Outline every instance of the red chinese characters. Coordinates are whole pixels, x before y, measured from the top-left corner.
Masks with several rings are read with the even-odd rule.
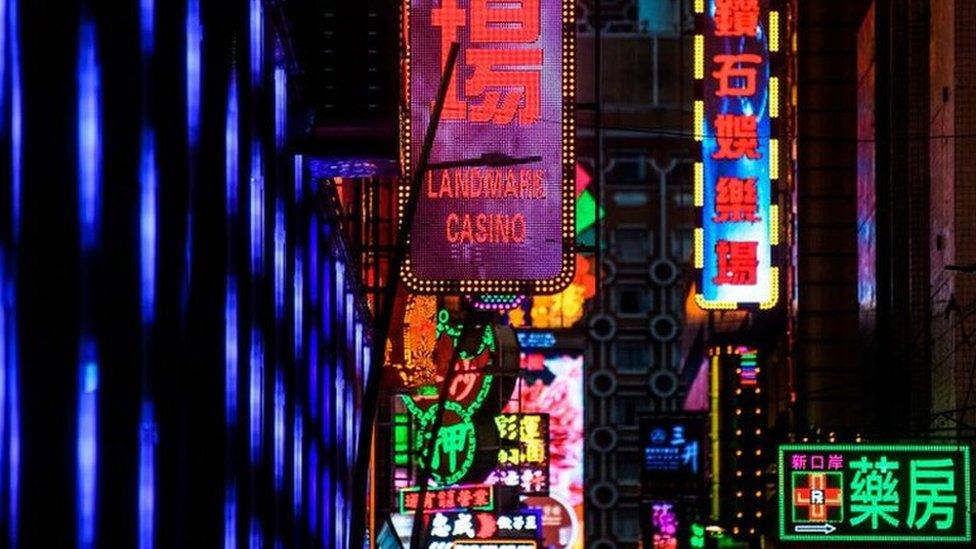
[[[756,80],[758,71],[757,66],[762,63],[762,57],[755,54],[745,53],[741,54],[718,54],[713,57],[713,61],[719,68],[711,73],[719,85],[714,95],[721,97],[744,97],[753,96],[756,92]]]
[[[757,256],[758,242],[752,241],[741,242],[737,241],[719,240],[715,247],[715,251],[717,258],[717,275],[713,278],[713,282],[718,285],[728,284],[733,285],[755,285],[757,280],[756,276],[758,263]]]
[[[711,157],[716,160],[737,160],[744,157],[755,160],[763,157],[759,151],[759,141],[757,131],[757,118],[753,115],[718,114],[715,119],[717,150]]]
[[[445,120],[466,120],[471,122],[507,125],[515,122],[521,126],[531,125],[539,121],[541,114],[541,69],[544,57],[542,48],[528,48],[524,45],[536,43],[540,36],[540,0],[470,0],[470,7],[466,10],[458,5],[458,0],[440,0],[440,6],[431,10],[431,25],[441,30],[441,63],[445,65],[451,42],[460,41],[461,29],[469,25],[469,41],[473,46],[465,49],[459,57],[458,66],[450,83],[442,115]]]
[[[720,177],[716,185],[715,206],[715,214],[713,219],[716,223],[733,222],[756,222],[761,220],[757,215],[758,207],[756,184],[756,178]]]
[[[759,0],[715,0],[715,24],[716,28],[715,35],[721,37],[756,37],[760,14]]]

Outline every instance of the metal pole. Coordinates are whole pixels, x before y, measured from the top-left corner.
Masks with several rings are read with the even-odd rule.
[[[391,260],[382,300],[377,307],[381,313],[377,318],[375,337],[372,348],[372,367],[369,372],[363,398],[361,430],[359,434],[353,483],[352,514],[348,544],[350,548],[362,547],[366,529],[365,497],[368,483],[371,442],[378,408],[377,404],[386,348],[399,281],[399,274],[404,260],[406,243],[411,231],[423,175],[426,170],[450,82],[452,78],[459,51],[459,43],[453,42],[450,47],[437,96],[426,133],[416,170],[412,175],[407,203],[398,229],[394,254]]]

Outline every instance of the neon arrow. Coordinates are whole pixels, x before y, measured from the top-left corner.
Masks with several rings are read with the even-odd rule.
[[[831,524],[825,523],[826,524],[812,525],[795,525],[793,530],[797,533],[821,533],[825,535],[830,534],[838,529]]]

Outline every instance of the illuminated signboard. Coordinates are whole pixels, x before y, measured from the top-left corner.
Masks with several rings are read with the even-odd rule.
[[[780,112],[780,80],[771,70],[780,49],[780,12],[769,9],[774,0],[700,0],[696,3],[700,31],[695,38],[695,76],[700,95],[694,106],[696,137],[701,143],[701,161],[695,164],[694,200],[699,212],[699,224],[694,233],[694,265],[700,275],[696,302],[704,309],[772,308],[779,298],[779,270],[775,264],[774,251],[779,245],[779,210],[775,194],[780,168],[780,144],[775,131]]]
[[[779,531],[781,540],[825,543],[859,541],[881,543],[909,542],[918,543],[941,542],[958,544],[971,541],[970,490],[970,452],[967,446],[907,445],[850,445],[798,444],[780,446],[778,457]]]
[[[523,510],[503,513],[495,512],[438,512],[429,516],[427,542],[430,549],[448,547],[450,542],[471,539],[483,540],[500,538],[513,539],[538,539],[541,535],[542,522],[540,510]]]
[[[430,163],[422,179],[403,278],[408,288],[419,293],[556,293],[573,280],[575,228],[575,127],[574,122],[575,2],[571,0],[404,0],[405,57],[404,62],[407,113],[401,118],[402,160],[405,176],[398,192],[401,205],[406,202],[413,171],[417,169],[424,138],[452,41],[460,44],[459,54],[431,152]]]
[[[492,510],[495,504],[494,487],[489,485],[459,485],[445,488],[428,488],[425,499],[424,512],[430,512],[464,510]],[[403,489],[399,491],[401,513],[417,511],[419,500],[419,487]]]
[[[538,541],[521,540],[513,539],[493,539],[491,540],[461,540],[454,542],[455,547],[462,547],[465,549],[537,549],[541,546]]]
[[[695,488],[702,482],[703,470],[704,423],[701,417],[685,416],[687,417],[639,417],[639,428],[643,453],[642,470],[642,483],[646,492],[653,492],[656,487],[679,487]]]
[[[502,414],[495,417],[495,423],[499,436],[498,465],[488,481],[507,486],[518,486],[521,496],[549,495],[549,414]]]

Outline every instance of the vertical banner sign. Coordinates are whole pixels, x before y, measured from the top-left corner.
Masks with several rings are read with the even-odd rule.
[[[403,179],[398,192],[401,213],[408,197],[451,43],[459,42],[459,54],[419,193],[402,280],[416,293],[555,293],[566,287],[573,278],[575,226],[575,131],[574,122],[575,0],[403,0],[405,112],[401,119]]]
[[[972,528],[970,478],[972,473],[969,447],[961,445],[844,445],[804,444],[780,446],[778,458],[779,534],[782,541],[816,542],[820,544],[854,542],[895,543],[946,543],[959,547],[972,541]]]
[[[773,308],[779,298],[779,272],[774,260],[774,251],[779,245],[779,212],[775,192],[780,170],[780,144],[775,134],[780,108],[780,81],[773,71],[780,49],[780,12],[769,8],[775,0],[695,0],[699,32],[695,36],[695,76],[699,99],[694,104],[695,139],[701,142],[701,161],[695,164],[694,198],[700,222],[694,233],[694,264],[700,276],[696,301],[703,309]]]

